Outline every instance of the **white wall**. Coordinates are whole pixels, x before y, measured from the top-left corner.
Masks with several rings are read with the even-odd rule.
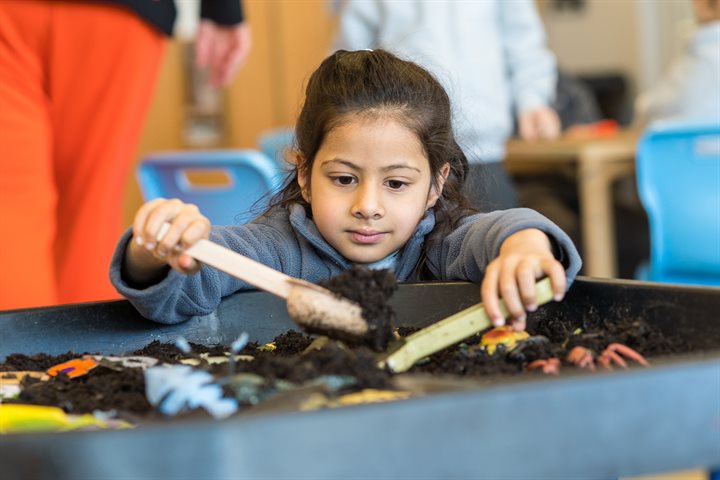
[[[686,35],[691,16],[691,0],[586,0],[584,9],[577,11],[557,11],[552,8],[552,0],[542,2],[542,12],[548,36],[548,43],[557,56],[560,66],[573,73],[599,73],[615,71],[627,74],[634,92],[647,88],[667,65],[679,50],[682,36]]]

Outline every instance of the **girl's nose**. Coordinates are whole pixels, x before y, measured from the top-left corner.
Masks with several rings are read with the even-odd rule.
[[[380,192],[368,185],[364,185],[357,189],[351,211],[354,217],[365,219],[378,219],[384,217],[384,207],[383,209],[380,196]]]

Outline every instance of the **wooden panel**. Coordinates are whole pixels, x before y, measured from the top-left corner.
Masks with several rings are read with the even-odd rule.
[[[252,0],[245,2],[255,41],[250,60],[237,77],[231,88],[229,98],[229,109],[230,147],[256,147],[259,134],[270,128],[293,125],[302,100],[305,81],[329,51],[335,23],[328,9],[326,0]]]
[[[336,26],[335,18],[331,14],[327,0],[298,0],[283,3],[283,8],[279,11],[280,15],[277,19],[279,31],[283,32],[280,41],[282,49],[280,63],[283,69],[282,74],[285,80],[284,84],[283,101],[280,119],[285,125],[293,125],[298,114],[304,97],[304,91],[308,78],[321,62],[330,52],[332,40]]]
[[[156,89],[152,104],[146,120],[144,129],[137,152],[135,166],[139,159],[151,152],[181,149],[182,143],[183,105],[184,78],[182,73],[181,54],[181,44],[175,40],[168,43],[168,48],[159,75]],[[130,225],[136,211],[142,203],[140,192],[135,175],[134,166],[126,190],[124,214],[125,225]]]
[[[273,1],[259,0],[246,0],[244,4],[253,35],[253,46],[247,61],[231,84],[226,97],[226,115],[229,141],[227,147],[252,147],[256,146],[258,133],[271,127],[279,121],[275,118],[273,104],[275,95],[272,76],[272,53],[274,34],[269,14]]]

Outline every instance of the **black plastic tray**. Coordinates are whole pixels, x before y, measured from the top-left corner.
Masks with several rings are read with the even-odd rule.
[[[654,360],[653,367],[593,374],[565,372],[560,377],[518,376],[464,390],[396,402],[303,413],[259,413],[221,421],[181,421],[124,431],[29,434],[0,436],[0,469],[3,478],[102,479],[125,478],[557,478],[606,478],[720,465],[720,289],[579,278],[563,303],[546,305],[538,314],[571,316],[596,315],[611,319],[642,315],[665,332],[685,339],[696,348],[692,353]],[[121,301],[0,312],[0,359],[11,353],[61,353],[70,350],[114,354],[132,351],[156,339],[169,342],[180,334],[197,343],[228,344],[244,331],[262,343],[293,326],[281,301],[261,292],[243,292],[225,299],[216,313],[169,327],[144,320],[127,302]],[[402,324],[426,325],[478,301],[479,286],[465,283],[404,284],[393,300]]]

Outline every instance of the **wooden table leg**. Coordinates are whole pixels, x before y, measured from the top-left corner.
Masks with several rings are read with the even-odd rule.
[[[634,163],[630,161],[609,162],[604,152],[589,150],[580,154],[578,160],[578,175],[581,223],[583,239],[583,250],[585,270],[586,275],[594,277],[612,278],[617,276],[617,251],[615,241],[612,183],[616,179],[629,174],[634,170]]]

